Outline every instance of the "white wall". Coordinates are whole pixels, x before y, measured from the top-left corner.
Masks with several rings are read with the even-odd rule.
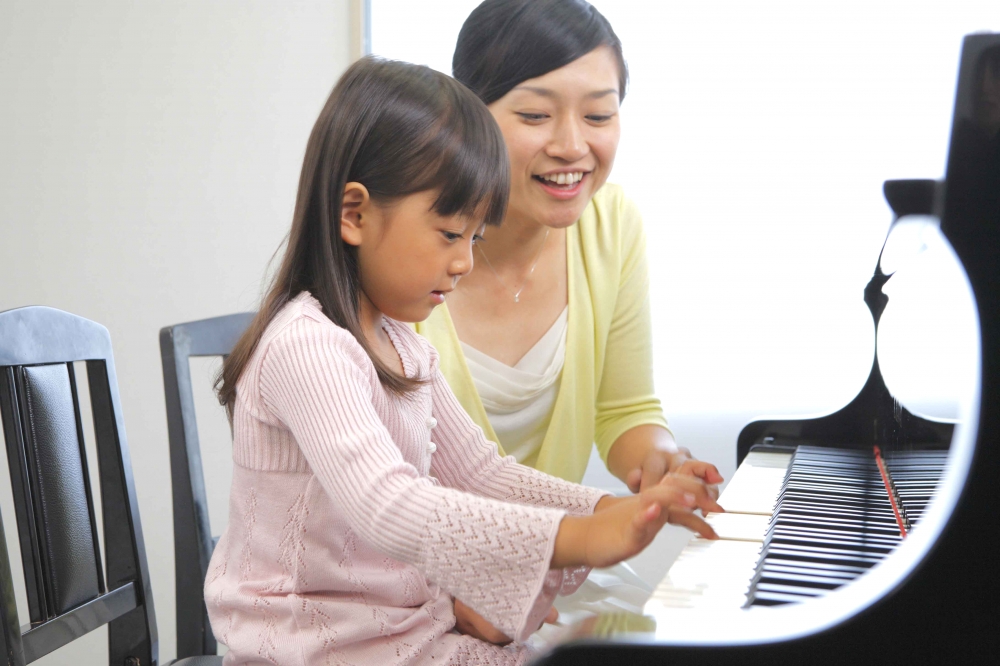
[[[289,226],[307,134],[333,84],[350,60],[349,0],[271,1],[180,0],[138,3],[127,0],[57,1],[3,0],[0,11],[0,310],[32,304],[51,305],[103,323],[112,335],[158,616],[161,661],[175,655],[171,497],[158,333],[161,326],[254,308],[265,267]],[[38,663],[46,664],[107,664],[103,631]],[[228,491],[226,428],[219,412],[205,429],[221,443],[214,514]],[[2,472],[2,510],[9,542],[17,533]],[[207,388],[202,387],[201,407],[212,406]],[[207,385],[208,370],[203,364],[195,368]]]

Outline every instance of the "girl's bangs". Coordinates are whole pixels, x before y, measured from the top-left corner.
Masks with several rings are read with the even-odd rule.
[[[462,215],[481,219],[486,225],[500,225],[505,215],[509,194],[509,175],[508,156],[503,138],[490,113],[472,94],[463,90],[464,94],[453,95],[448,111],[434,130],[436,135],[426,148],[438,156],[433,166],[427,170],[428,177],[424,190],[440,190],[433,208],[441,216]]]
[[[501,223],[505,214],[509,193],[509,163],[504,139],[490,111],[472,92],[450,77],[422,66],[372,59],[370,63],[373,73],[369,80],[359,79],[357,86],[359,98],[364,91],[364,105],[378,107],[372,124],[366,131],[347,175],[348,181],[362,182],[375,199],[388,202],[413,193],[432,191],[439,193],[432,210],[443,217],[462,215],[493,225]]]

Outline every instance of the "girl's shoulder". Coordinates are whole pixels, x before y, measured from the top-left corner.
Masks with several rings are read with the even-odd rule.
[[[322,329],[335,337],[343,335],[353,339],[347,330],[335,324],[323,313],[322,306],[318,300],[307,291],[302,291],[283,306],[274,317],[265,331],[262,340],[284,337],[295,337],[297,330]]]
[[[334,365],[346,370],[354,366],[357,371],[339,372],[338,376],[346,380],[360,382],[360,386],[378,386],[378,378],[368,356],[350,333],[335,324],[325,316],[319,302],[309,292],[302,292],[284,305],[269,322],[240,377],[237,392],[237,409],[245,409],[258,419],[274,423],[273,407],[264,396],[271,395],[284,378],[311,374],[317,367]]]
[[[408,366],[408,374],[410,374],[409,368],[416,368],[416,376],[429,378],[438,370],[439,360],[438,352],[426,338],[415,331],[413,326],[386,317],[384,320],[386,324],[385,328],[391,337],[398,353],[404,358],[404,366]]]
[[[283,306],[268,325],[260,341],[256,354],[261,360],[275,349],[285,353],[294,351],[321,348],[341,354],[361,365],[371,365],[368,356],[351,333],[333,322],[324,314],[320,302],[308,292],[303,291]]]
[[[372,361],[352,333],[333,322],[324,314],[321,304],[309,292],[302,292],[286,304],[277,314],[265,330],[255,354],[262,364],[269,355],[272,359],[297,358],[303,355],[313,356],[318,353],[322,356],[332,355],[360,367],[377,386],[378,381]],[[406,325],[385,317],[384,326],[410,375],[427,376],[437,370],[437,352],[424,338],[418,335]]]

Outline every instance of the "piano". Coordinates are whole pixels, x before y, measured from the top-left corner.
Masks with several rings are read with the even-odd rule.
[[[736,441],[738,468],[719,500],[728,513],[705,516],[721,537],[717,542],[694,537],[669,570],[641,614],[594,617],[572,628],[563,641],[536,660],[537,665],[639,664],[912,663],[978,663],[1000,657],[1000,552],[998,548],[1000,468],[997,457],[1000,435],[1000,33],[967,35],[963,47],[945,181],[887,181],[883,190],[897,221],[912,215],[934,216],[964,269],[975,300],[979,322],[978,377],[974,396],[958,420],[933,419],[913,413],[886,388],[876,354],[867,382],[850,404],[830,415],[806,419],[762,419],[746,425]],[[877,326],[888,299],[882,289],[888,279],[881,256],[863,296]]]

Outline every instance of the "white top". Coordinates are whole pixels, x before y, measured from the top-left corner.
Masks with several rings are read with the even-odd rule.
[[[558,382],[564,365],[568,314],[568,306],[548,331],[513,367],[507,365],[479,351],[465,343],[461,345],[472,377],[490,423],[506,453],[522,464],[536,455],[541,445],[551,418],[558,391]]]

